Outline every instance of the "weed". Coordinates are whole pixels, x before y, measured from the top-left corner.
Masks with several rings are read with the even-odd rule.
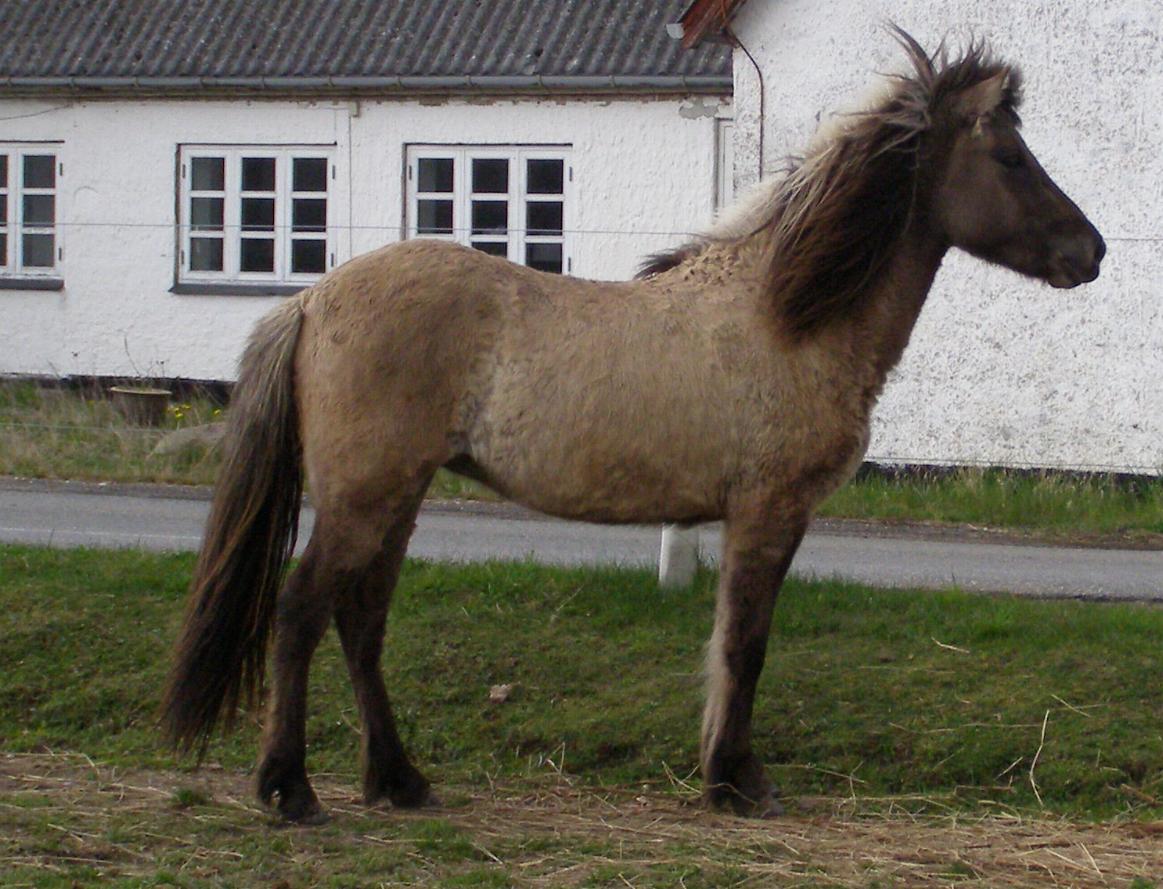
[[[186,809],[201,806],[205,806],[211,804],[211,799],[204,791],[188,788],[178,788],[173,795],[173,807],[180,809]]]

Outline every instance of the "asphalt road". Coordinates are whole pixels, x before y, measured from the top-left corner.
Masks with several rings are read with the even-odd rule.
[[[791,569],[802,577],[838,577],[881,586],[929,588],[957,587],[981,592],[1010,592],[1036,596],[1163,600],[1163,551],[1066,548],[897,531],[873,526],[839,525],[810,531]],[[123,548],[138,547],[153,550],[192,550],[197,548],[209,503],[196,493],[148,487],[88,485],[0,480],[0,541],[67,547]],[[409,552],[413,556],[442,561],[460,561],[528,559],[547,564],[657,566],[659,553],[658,528],[600,526],[555,520],[511,508],[463,505],[431,505],[422,512]],[[701,534],[702,556],[713,564],[719,545],[719,529],[709,525]],[[308,507],[303,514],[299,548],[310,533],[313,515]]]

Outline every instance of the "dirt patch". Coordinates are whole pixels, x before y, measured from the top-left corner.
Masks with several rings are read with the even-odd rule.
[[[1160,824],[1074,824],[1061,820],[985,817],[844,816],[844,801],[812,800],[813,807],[834,809],[828,814],[784,817],[763,823],[709,814],[668,796],[613,799],[606,794],[548,794],[516,801],[495,798],[468,817],[480,836],[501,835],[514,829],[539,830],[550,824],[557,830],[584,836],[598,834],[640,854],[644,866],[654,859],[651,849],[669,845],[699,850],[705,861],[725,863],[753,877],[758,885],[788,885],[810,877],[843,887],[943,885],[1028,887],[1125,885],[1138,877],[1163,874],[1163,837]]]
[[[331,841],[330,858],[341,858],[374,844],[403,843],[388,830],[436,818],[469,842],[488,866],[500,868],[516,886],[573,886],[602,874],[648,875],[665,868],[694,867],[704,874],[731,873],[731,882],[777,885],[892,886],[1126,887],[1138,877],[1146,887],[1163,873],[1163,822],[1080,823],[1018,815],[913,817],[888,807],[888,814],[854,815],[852,799],[800,800],[797,814],[759,823],[707,813],[694,805],[684,787],[670,793],[571,787],[566,781],[525,794],[512,787],[444,789],[452,804],[418,814],[363,807],[349,786],[324,777],[316,786],[333,819],[326,828],[294,830],[297,854],[309,858],[312,842]],[[223,868],[236,867],[234,882],[248,872],[237,847],[243,838],[286,836],[269,814],[251,802],[248,776],[211,767],[195,773],[115,769],[76,755],[0,755],[0,870],[89,868],[103,880],[155,874],[162,854],[180,852],[186,874],[224,875]],[[266,871],[250,875],[256,885],[269,877]]]

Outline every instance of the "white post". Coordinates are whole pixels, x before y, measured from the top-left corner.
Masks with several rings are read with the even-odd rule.
[[[680,588],[688,586],[692,583],[698,564],[699,542],[698,527],[683,528],[675,525],[667,525],[662,529],[659,568],[659,583],[664,588]]]

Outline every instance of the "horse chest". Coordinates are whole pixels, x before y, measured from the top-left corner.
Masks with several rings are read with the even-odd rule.
[[[763,421],[751,430],[749,438],[739,450],[738,479],[742,488],[767,489],[775,495],[789,494],[813,507],[847,480],[860,464],[870,439],[870,409],[855,391],[814,380],[810,386],[785,387],[773,392],[757,393],[757,401],[764,403]]]

